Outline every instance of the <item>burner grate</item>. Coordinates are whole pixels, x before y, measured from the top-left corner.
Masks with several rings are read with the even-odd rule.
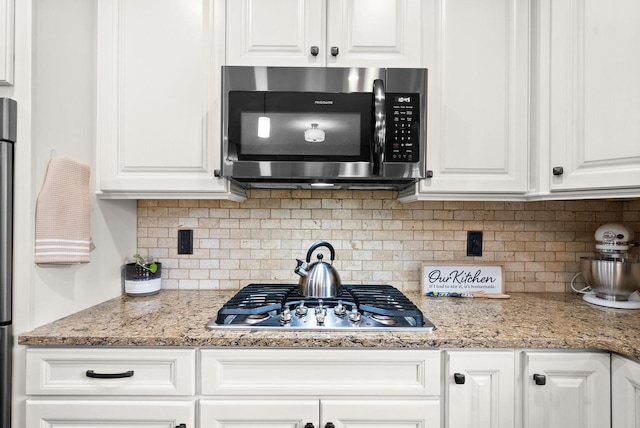
[[[258,315],[265,314],[273,310],[280,311],[287,297],[293,290],[297,289],[297,285],[283,284],[251,284],[242,289],[228,301],[225,303],[218,313],[216,323],[223,324],[226,317],[230,315]]]
[[[388,285],[372,286],[350,285],[349,288],[359,308],[364,311],[368,311],[374,314],[389,317],[401,317],[414,318],[418,327],[424,324],[423,315],[421,311],[400,291],[394,287]]]

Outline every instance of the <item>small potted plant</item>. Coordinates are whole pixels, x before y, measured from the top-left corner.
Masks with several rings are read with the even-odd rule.
[[[135,261],[125,264],[124,269],[124,275],[125,293],[129,295],[134,295],[138,296],[155,294],[159,292],[161,288],[161,263],[143,257],[139,254],[134,254],[133,257]]]

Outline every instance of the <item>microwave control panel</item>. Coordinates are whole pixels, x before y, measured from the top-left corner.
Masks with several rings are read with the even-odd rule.
[[[387,129],[386,138],[385,162],[418,162],[420,158],[420,133],[419,112],[420,100],[419,94],[415,93],[386,93],[387,112],[386,125]]]

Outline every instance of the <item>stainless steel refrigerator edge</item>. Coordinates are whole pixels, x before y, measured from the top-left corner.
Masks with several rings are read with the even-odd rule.
[[[14,146],[16,139],[16,127],[17,105],[14,100],[6,98],[0,98],[0,428],[9,428],[11,423],[12,361],[12,346],[13,342],[12,325],[12,318],[13,228],[13,186]]]

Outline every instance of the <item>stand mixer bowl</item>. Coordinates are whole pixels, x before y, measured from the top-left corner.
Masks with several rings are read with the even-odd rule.
[[[599,297],[607,300],[618,301],[626,301],[633,292],[640,290],[640,259],[636,256],[629,256],[616,258],[603,256],[598,256],[594,257],[581,257],[581,269],[586,282],[596,294]]]

